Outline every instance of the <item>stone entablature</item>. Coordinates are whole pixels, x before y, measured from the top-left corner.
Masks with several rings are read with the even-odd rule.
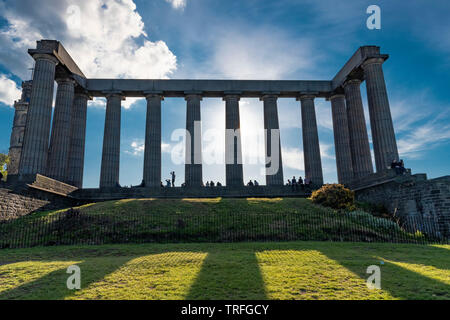
[[[384,78],[381,65],[389,56],[380,53],[380,48],[375,46],[361,46],[333,79],[328,81],[304,80],[169,80],[103,79],[87,79],[60,42],[53,40],[42,40],[37,42],[37,47],[28,51],[36,61],[30,98],[28,117],[19,169],[19,178],[33,177],[39,173],[81,188],[83,171],[85,131],[87,100],[93,97],[106,97],[107,101],[100,183],[101,188],[119,187],[121,101],[129,97],[147,97],[146,145],[143,179],[144,186],[155,187],[161,180],[161,166],[160,146],[161,140],[161,101],[166,97],[181,97],[186,99],[187,112],[186,129],[192,136],[186,143],[186,149],[196,154],[186,155],[186,182],[187,187],[198,187],[202,186],[201,130],[195,130],[195,126],[201,122],[201,99],[212,97],[223,97],[226,111],[227,127],[234,129],[240,128],[239,103],[240,98],[259,98],[264,106],[264,122],[268,141],[272,141],[275,148],[281,150],[279,127],[277,102],[279,98],[293,98],[298,99],[302,116],[303,142],[305,157],[305,177],[320,186],[323,180],[315,105],[315,98],[327,98],[331,101],[334,127],[338,175],[340,183],[348,183],[355,177],[362,177],[372,173],[373,169],[359,86],[363,80],[367,81],[370,117],[378,172],[384,171],[393,159],[398,160],[398,153]],[[272,172],[270,166],[266,165],[266,185],[279,186],[284,182],[281,151],[277,157],[270,143],[266,143],[266,159],[277,160],[279,170]],[[242,165],[226,163],[226,180],[230,188],[243,186]],[[240,134],[230,140],[233,146],[226,149],[226,159],[240,159],[235,148],[241,145]],[[55,79],[58,83],[53,123],[51,123],[53,90]]]

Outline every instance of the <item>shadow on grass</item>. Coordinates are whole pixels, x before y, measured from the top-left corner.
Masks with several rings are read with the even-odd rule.
[[[70,275],[66,273],[67,268],[62,268],[55,271],[51,272],[36,280],[5,291],[0,293],[0,300],[27,300],[31,299],[46,300],[61,300],[75,294],[76,290],[69,290],[66,285],[67,280]],[[84,261],[84,262],[77,264],[81,270],[81,287],[86,288],[91,284],[103,279],[107,275],[118,269],[129,261],[131,257],[118,257],[110,260],[110,263],[104,264],[102,269],[99,269],[95,259],[89,258]]]
[[[450,285],[438,280],[387,261],[434,267],[444,272],[450,268],[449,250],[443,248],[428,246],[418,246],[410,245],[407,251],[397,252],[395,250],[384,250],[380,248],[372,250],[360,250],[356,251],[349,248],[342,252],[336,252],[332,246],[328,247],[324,246],[319,250],[329,258],[334,260],[361,278],[365,280],[371,275],[366,273],[367,267],[371,265],[379,265],[381,272],[381,289],[390,293],[393,297],[401,299],[450,299]],[[412,257],[409,250],[414,250],[419,253]],[[380,264],[382,260],[384,264]]]
[[[254,250],[249,250],[232,252],[228,249],[223,251],[210,251],[204,261],[200,272],[197,277],[196,281],[192,285],[186,298],[188,300],[195,300],[199,299],[214,300],[246,299],[259,300],[267,299],[264,283]]]

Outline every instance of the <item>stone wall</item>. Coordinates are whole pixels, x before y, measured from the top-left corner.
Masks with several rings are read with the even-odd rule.
[[[439,237],[450,237],[450,176],[427,180],[425,175],[407,175],[389,179],[385,182],[378,182],[366,187],[355,188],[357,200],[378,204],[383,204],[389,211],[400,219],[410,231],[414,231],[419,230],[428,234],[432,234]]]
[[[83,204],[79,201],[72,198],[51,193],[44,191],[31,188],[20,188],[22,189],[4,188],[0,188],[0,221],[8,220],[17,218],[34,212],[61,209]]]
[[[170,187],[142,188],[138,187],[128,188],[114,188],[92,189],[80,189],[72,193],[71,196],[78,199],[91,202],[135,198],[206,198],[218,197],[229,198],[266,197],[272,198],[275,197],[307,197],[311,195],[311,191],[310,187],[300,188],[294,191],[291,186],[259,186],[247,187],[193,187],[189,188],[177,187]]]

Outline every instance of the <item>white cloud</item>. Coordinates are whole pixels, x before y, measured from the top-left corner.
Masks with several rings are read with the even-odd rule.
[[[450,143],[450,131],[448,106],[442,106],[437,102],[430,99],[431,95],[429,90],[425,89],[412,95],[395,97],[391,103],[391,111],[397,138],[397,142],[400,156],[408,158],[420,158],[425,156],[425,151],[430,150],[442,144]],[[434,112],[430,112],[432,106]]]
[[[163,41],[151,42],[144,30],[145,26],[133,0],[85,0],[77,1],[74,7],[71,0],[57,1],[47,0],[37,1],[21,0],[8,3],[0,6],[3,16],[9,24],[0,31],[0,46],[8,49],[0,52],[0,62],[9,68],[16,74],[24,78],[28,76],[27,68],[32,65],[32,60],[27,57],[27,49],[35,46],[35,41],[43,38],[60,40],[80,67],[87,77],[116,78],[167,78],[176,68],[176,58]]]
[[[9,106],[12,106],[14,102],[15,101],[19,99],[21,95],[21,90],[19,89],[14,81],[8,78],[4,75],[0,73],[0,103],[2,103]]]
[[[298,148],[282,148],[282,156],[283,166],[287,168],[293,169],[295,170],[304,171],[304,155],[303,151]]]
[[[450,139],[450,125],[437,123],[434,120],[414,128],[405,135],[398,139],[398,146],[400,155],[410,158],[419,158],[424,155],[424,151],[432,149],[443,143],[449,143]]]
[[[186,0],[164,0],[167,2],[171,4],[174,9],[184,9],[186,6]]]
[[[130,147],[128,150],[125,150],[125,153],[135,156],[142,156],[144,152],[145,148],[145,142],[142,140],[135,140],[131,142]]]
[[[133,140],[129,146],[128,150],[125,150],[124,152],[131,155],[136,156],[138,157],[143,156],[145,149],[145,141],[141,139],[135,139],[137,140]],[[172,144],[163,142],[161,144],[161,149],[162,153],[171,153],[175,145],[176,144]]]
[[[172,147],[170,144],[162,142],[161,147],[162,154],[163,153],[171,153]]]

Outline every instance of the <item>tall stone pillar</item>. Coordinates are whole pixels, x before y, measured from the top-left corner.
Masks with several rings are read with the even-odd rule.
[[[144,161],[143,178],[146,187],[159,187],[161,182],[161,102],[164,98],[159,94],[155,94],[154,93],[146,95],[147,103],[146,127]]]
[[[345,99],[345,95],[341,94],[337,94],[330,97],[332,114],[334,137],[336,158],[338,181],[342,184],[347,184],[353,180],[353,170],[349,131]]]
[[[383,58],[373,58],[367,60],[363,65],[364,73],[366,82],[367,94],[371,126],[374,152],[377,172],[383,171],[387,169],[393,160],[399,160],[398,151],[393,124],[388,97],[382,68]]]
[[[72,107],[74,98],[75,80],[68,78],[56,79],[58,85],[53,120],[50,144],[48,156],[48,161],[46,175],[61,182],[67,182],[67,170],[70,145],[70,138]]]
[[[86,122],[87,118],[87,104],[90,97],[84,93],[76,93],[74,98],[71,116],[70,146],[70,149],[66,182],[78,188],[82,188],[83,182],[84,163],[85,153]]]
[[[121,101],[123,100],[123,96],[118,92],[116,93],[109,93],[107,96],[107,101],[105,123],[103,143],[103,147],[100,182],[100,188],[116,187],[119,186],[120,156],[120,143],[121,121]]]
[[[301,102],[302,128],[304,158],[305,174],[305,178],[309,178],[314,185],[323,185],[323,176],[319,140],[314,101],[315,96],[311,95],[304,95],[299,98]]]
[[[363,177],[373,173],[373,168],[367,131],[360,89],[361,80],[357,79],[353,79],[346,82],[344,86],[347,108],[348,123],[349,127],[350,144],[352,156],[352,163],[355,178]]]
[[[270,186],[273,185],[283,185],[283,170],[282,161],[281,144],[278,115],[277,104],[278,95],[273,94],[269,94],[262,97],[261,98],[264,104],[264,127],[266,131],[265,136],[265,142],[266,150],[265,148],[266,168],[266,185]],[[274,145],[272,143],[278,144],[278,146]]]
[[[226,122],[225,126],[226,130],[225,141],[226,176],[226,186],[244,186],[243,175],[242,152],[241,145],[240,122],[239,103],[240,97],[237,95],[225,95],[224,99],[225,103],[225,118]]]
[[[186,145],[185,182],[187,187],[199,187],[203,185],[202,168],[202,152],[201,129],[201,109],[200,104],[202,97],[198,94],[188,94],[185,98],[187,102],[186,123],[186,130],[189,134],[186,138]]]
[[[11,133],[10,142],[9,154],[10,162],[8,165],[8,176],[17,175],[19,171],[19,165],[22,151],[24,135],[29,104],[31,92],[32,81],[27,81],[22,83],[22,95],[20,100],[14,103],[15,112],[12,131]]]
[[[27,175],[31,175],[39,173],[44,174],[46,169],[48,154],[48,145],[51,121],[53,96],[55,73],[55,69],[58,62],[56,58],[51,55],[45,54],[36,54],[32,57],[35,59],[35,66],[34,70],[29,109],[27,117],[27,123],[24,137],[24,141],[19,169],[19,174],[24,177]]]

